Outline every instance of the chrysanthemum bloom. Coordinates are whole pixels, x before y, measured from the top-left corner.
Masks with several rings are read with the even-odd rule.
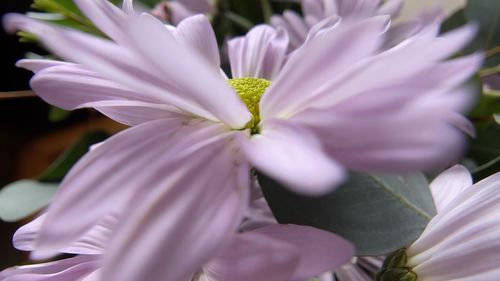
[[[466,168],[462,166],[455,166],[442,174],[432,182],[431,186],[438,213],[431,221],[419,239],[412,244],[407,250],[408,260],[407,264],[416,275],[418,281],[436,281],[449,280],[472,281],[493,281],[500,280],[500,208],[500,173],[495,174],[473,185],[471,177]]]
[[[184,19],[191,16],[198,14],[203,14],[208,16],[214,12],[215,8],[215,0],[175,0],[171,1],[169,0],[165,0],[160,3],[159,2],[151,12],[155,16],[166,21],[176,24],[180,23]]]
[[[344,263],[354,251],[351,244],[339,237],[325,231],[305,226],[274,224],[258,229],[243,233],[235,233],[223,250],[206,263],[195,275],[184,281],[232,281],[236,280],[249,281],[282,281],[305,280],[329,268],[336,267]],[[113,229],[117,223],[117,217],[110,216],[100,222],[74,244],[60,251],[64,253],[76,254],[78,256],[53,262],[11,268],[0,272],[0,281],[33,281],[37,280],[54,281],[89,281],[106,280],[101,278],[102,263],[106,248],[112,238]],[[32,251],[36,249],[35,241],[45,216],[43,215],[18,230],[14,237],[14,244],[19,250]],[[158,280],[167,281],[159,275]]]
[[[300,15],[293,11],[289,10],[285,11],[282,15],[273,15],[271,18],[271,24],[276,27],[281,27],[285,29],[290,36],[290,48],[294,49],[300,46],[305,40],[310,30],[313,26],[330,17],[335,16],[347,19],[352,18],[357,19],[366,18],[378,15],[388,15],[395,18],[400,12],[403,6],[403,0],[391,0],[387,1],[381,5],[380,0],[302,0],[301,4],[303,16]]]
[[[214,34],[207,20],[201,16],[188,19],[172,31],[152,16],[127,14],[103,0],[77,0],[79,7],[111,40],[53,26],[18,15],[7,16],[6,23],[11,30],[22,29],[37,35],[48,48],[70,63],[47,61],[23,61],[19,65],[36,71],[30,86],[47,102],[66,109],[93,107],[114,119],[132,127],[112,137],[88,153],[67,175],[48,213],[37,242],[37,257],[50,255],[74,241],[106,214],[121,209],[126,209],[107,252],[103,275],[104,280],[173,280],[186,280],[221,249],[238,226],[247,207],[252,166],[299,193],[320,194],[329,191],[343,180],[345,167],[350,169],[394,172],[427,169],[452,161],[462,151],[464,140],[462,133],[448,123],[450,115],[467,109],[471,98],[469,91],[460,85],[480,66],[481,58],[477,55],[451,60],[446,60],[466,44],[474,34],[474,29],[469,26],[436,38],[438,28],[411,38],[394,48],[381,51],[388,18],[378,17],[354,23],[339,24],[314,36],[283,65],[287,44],[285,33],[263,26],[257,27],[245,37],[228,45],[233,79],[228,81],[220,73],[218,52]]]

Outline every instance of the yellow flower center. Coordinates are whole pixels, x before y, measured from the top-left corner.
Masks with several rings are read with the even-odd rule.
[[[250,129],[252,133],[258,133],[258,125],[260,122],[259,110],[259,106],[261,98],[271,83],[271,81],[265,79],[245,77],[243,78],[228,79],[229,83],[234,89],[240,97],[247,107],[253,117],[251,121],[246,125],[246,128]]]

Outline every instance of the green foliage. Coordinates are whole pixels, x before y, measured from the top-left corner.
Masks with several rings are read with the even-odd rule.
[[[348,181],[333,192],[324,196],[311,198],[298,195],[289,191],[283,186],[262,174],[258,175],[264,194],[275,216],[280,223],[289,223],[312,226],[330,231],[338,234],[353,242],[356,246],[358,255],[383,255],[406,246],[418,238],[436,211],[426,178],[421,174],[416,174],[405,176],[379,175],[363,173],[351,173]]]
[[[49,120],[53,122],[59,122],[64,120],[68,117],[70,116],[71,112],[69,111],[64,110],[57,107],[51,106],[49,112]]]
[[[477,137],[471,141],[468,154],[468,158],[473,159],[478,167],[473,172],[474,177],[477,181],[499,171],[500,171],[500,126],[495,121],[491,121],[477,126]]]
[[[71,168],[88,150],[91,145],[98,143],[105,140],[110,135],[105,132],[101,131],[93,131],[83,135],[78,141],[56,159],[50,166],[39,178],[40,181],[45,182],[58,182],[62,180],[66,174]]]
[[[53,183],[44,183],[32,180],[21,180],[12,183],[4,187],[0,192],[0,219],[7,222],[12,222],[20,220],[29,216],[40,210],[48,204],[57,190],[57,184]]]

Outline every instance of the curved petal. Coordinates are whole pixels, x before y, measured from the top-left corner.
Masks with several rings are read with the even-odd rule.
[[[151,188],[163,186],[163,177],[169,173],[171,163],[186,153],[194,153],[202,145],[224,137],[227,133],[226,129],[221,125],[194,120],[178,119],[168,119],[148,122],[125,130],[113,136],[90,151],[72,168],[63,181],[52,203],[48,209],[47,216],[40,232],[34,257],[42,258],[56,253],[78,239],[104,216],[113,212],[121,212],[131,196],[139,189]]]
[[[61,253],[65,253],[87,255],[97,255],[102,254],[111,237],[111,233],[117,222],[117,217],[110,215],[101,220],[86,233],[71,245],[60,250]],[[13,244],[17,249],[25,251],[33,251],[37,249],[35,243],[38,238],[40,230],[46,215],[45,213],[34,220],[18,229],[13,237]]]
[[[448,204],[438,215],[433,218],[419,239],[410,246],[407,252],[409,256],[408,264],[413,267],[416,273],[427,280],[494,280],[479,278],[484,276],[489,278],[493,276],[485,273],[498,271],[498,254],[500,250],[500,244],[498,239],[500,216],[500,173],[497,173],[465,189]],[[470,180],[466,177],[462,180],[466,183]]]
[[[269,80],[274,79],[278,74],[283,64],[288,46],[288,36],[283,29],[275,30],[269,26],[264,25],[260,25],[253,28],[243,37],[233,39],[228,42],[228,52],[231,68],[233,78],[250,77],[263,78]]]
[[[309,100],[331,80],[333,76],[359,61],[373,54],[381,43],[380,32],[387,23],[387,19],[376,18],[356,24],[341,24],[334,28],[330,28],[328,32],[323,32],[321,36],[315,36],[309,40],[308,44],[299,49],[288,59],[279,76],[273,83],[262,98],[260,105],[261,118],[281,117],[285,118],[293,114],[297,107],[309,106]],[[336,56],[334,61],[324,59],[332,56]]]
[[[103,280],[133,281],[138,280],[158,281],[163,280],[189,280],[203,265],[223,248],[236,230],[248,205],[250,167],[240,159],[231,139],[237,132],[209,144],[203,145],[194,153],[185,153],[185,157],[179,157],[169,165],[168,173],[163,173],[161,183],[147,192],[139,190],[130,202],[127,211],[121,218],[122,223],[107,251],[103,271]]]
[[[148,121],[184,115],[180,110],[174,107],[162,104],[162,101],[145,93],[140,93],[101,77],[98,73],[87,70],[80,65],[65,63],[57,63],[55,67],[46,62],[25,61],[19,65],[35,68],[38,70],[30,83],[33,90],[46,102],[67,110],[72,110],[87,107],[95,108],[116,121],[129,125],[134,125]]]
[[[180,22],[174,32],[174,34],[177,40],[193,48],[204,58],[219,72],[220,66],[220,58],[218,46],[214,31],[208,19],[202,15],[196,15],[187,18]]]
[[[209,280],[226,281],[253,281],[257,280],[262,281],[287,281],[292,279],[293,273],[299,262],[300,253],[294,245],[269,236],[252,231],[247,233],[237,234],[222,252],[203,267],[203,273],[206,274]]]
[[[219,72],[214,70],[200,55],[185,48],[183,44],[179,43],[162,23],[150,15],[144,14],[139,17],[129,17],[127,21],[121,22],[130,42],[125,45],[118,45],[106,40],[82,33],[63,29],[39,22],[20,15],[9,15],[4,19],[8,28],[20,28],[35,34],[56,54],[68,60],[79,62],[89,68],[105,76],[138,92],[145,92],[185,111],[212,120],[220,120],[234,128],[243,128],[251,116],[244,104],[220,76]],[[192,83],[193,71],[196,71],[197,83]]]
[[[31,265],[21,266],[10,268],[0,272],[0,279],[3,281],[43,281],[52,280],[56,281],[71,280],[79,280],[91,274],[99,268],[100,261],[98,256],[78,256],[53,262]]]
[[[438,213],[442,212],[450,202],[451,202],[466,189],[472,186],[472,177],[470,173],[464,166],[460,165],[456,165],[442,173],[431,182],[430,187],[432,194]]]
[[[311,195],[318,195],[326,193],[338,186],[344,179],[345,173],[342,167],[324,153],[320,144],[316,138],[308,131],[298,126],[294,126],[280,122],[264,126],[260,134],[255,135],[249,140],[246,138],[240,138],[240,142],[243,150],[250,162],[259,170],[265,174],[281,182],[294,191],[304,194]]]
[[[274,224],[251,231],[255,233],[263,234],[271,238],[294,245],[300,254],[300,261],[294,272],[292,280],[304,280],[318,275],[324,272],[332,270],[345,264],[352,259],[355,252],[354,246],[348,241],[333,233],[307,226],[293,225],[284,225]]]

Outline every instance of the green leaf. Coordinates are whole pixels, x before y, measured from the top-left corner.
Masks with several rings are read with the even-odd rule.
[[[58,184],[52,183],[44,183],[32,180],[21,180],[12,183],[4,187],[0,192],[0,219],[7,222],[12,222],[20,220],[33,214],[45,207],[51,200],[57,189]]]
[[[333,192],[325,196],[312,198],[298,195],[291,192],[273,180],[261,174],[258,177],[265,196],[274,214],[279,222],[313,226],[336,233],[348,239],[354,243],[357,249],[357,255],[384,255],[406,246],[418,238],[436,211],[426,178],[421,174],[416,174],[405,176],[380,175],[361,173],[351,173],[348,181]]]
[[[49,112],[49,120],[52,122],[59,122],[64,120],[68,117],[70,116],[71,112],[69,111],[64,110],[57,107],[51,106]]]
[[[72,146],[56,159],[56,161],[50,165],[50,166],[39,178],[40,181],[45,182],[58,182],[62,180],[66,174],[71,168],[88,150],[91,145],[95,144],[104,140],[109,137],[109,134],[103,131],[97,130],[99,131],[93,131],[85,134]]]
[[[500,1],[496,0],[468,0],[464,12],[465,17],[468,21],[477,23],[479,26],[479,30],[478,35],[473,45],[477,49],[489,50],[499,46],[500,44]],[[500,52],[495,55],[491,55],[486,61],[486,65],[490,66],[498,64],[500,61]]]

